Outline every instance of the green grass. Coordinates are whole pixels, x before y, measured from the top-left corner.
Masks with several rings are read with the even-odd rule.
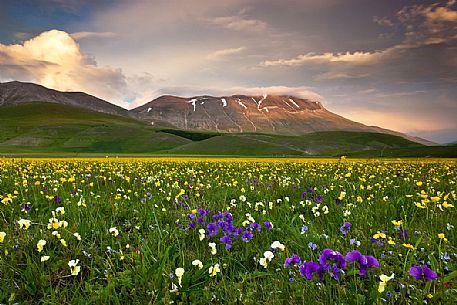
[[[34,103],[11,107],[2,107],[0,114],[0,151],[6,153],[20,152],[27,153],[151,153],[173,148],[187,143],[189,140],[181,137],[159,131],[136,120],[112,115],[96,113],[73,107],[47,103]]]
[[[319,132],[298,136],[285,136],[262,134],[224,134],[167,129],[159,126],[154,127],[130,118],[98,113],[78,108],[48,103],[32,103],[16,106],[1,107],[0,115],[0,152],[4,155],[92,155],[96,154],[145,155],[208,155],[231,156],[336,156],[346,155],[370,157],[401,157],[427,156],[436,157],[457,157],[455,146],[437,147],[427,147],[397,136],[375,133],[335,131],[331,132]]]
[[[457,279],[456,238],[457,217],[455,208],[443,207],[444,201],[455,205],[457,200],[455,189],[457,166],[455,161],[420,160],[416,161],[375,161],[323,160],[303,162],[284,159],[229,160],[189,159],[168,160],[103,158],[68,160],[22,160],[0,159],[0,231],[6,234],[0,245],[0,304],[285,304],[422,304],[424,300],[436,304],[455,304]],[[300,274],[298,265],[284,267],[284,260],[296,253],[302,260],[318,262],[320,254],[327,247],[345,254],[354,249],[378,259],[379,268],[369,268],[366,277],[359,276],[359,264],[349,263],[336,281],[330,272],[324,271],[322,281],[315,275],[310,281]],[[222,221],[217,234],[200,239],[198,230],[215,221],[218,211],[230,213],[232,226],[251,231],[252,220],[261,225],[261,230],[252,229],[253,237],[247,242],[231,233],[232,248],[226,249],[220,238],[224,235]],[[411,266],[428,264],[439,276],[434,281],[417,280],[408,274]],[[266,268],[259,263],[275,240],[285,245],[284,251],[277,249]],[[378,292],[380,274],[396,276],[387,283],[384,293]],[[424,203],[424,208],[418,208],[414,202],[422,202],[421,191],[429,198],[439,197],[437,202]],[[77,259],[81,270],[72,276],[68,262]],[[207,223],[188,228],[194,221],[190,215],[202,216]],[[31,220],[31,225],[26,231],[18,225],[20,219]],[[175,273],[176,268],[185,268],[180,287]],[[221,272],[210,277],[209,269],[219,263]],[[60,223],[49,230],[48,225],[53,217],[68,224]],[[346,235],[339,230],[345,221],[352,224]],[[379,231],[387,235],[374,244],[371,239]],[[403,238],[393,220],[401,221],[401,229],[409,232]],[[42,251],[38,251],[37,244],[39,240],[47,241]],[[191,264],[196,258],[202,262],[202,270]],[[215,242],[216,253],[211,255],[210,242]],[[28,201],[31,207],[28,213],[22,209]],[[265,220],[273,224],[272,230],[266,229]],[[200,208],[207,210],[209,214],[203,217]],[[119,233],[116,237],[109,228],[115,228]],[[411,244],[415,250],[407,249],[403,244]],[[41,262],[42,256],[49,256],[49,261]],[[316,244],[317,249],[311,250],[309,243]],[[442,232],[447,241],[437,237]],[[73,233],[82,236],[79,241]]]

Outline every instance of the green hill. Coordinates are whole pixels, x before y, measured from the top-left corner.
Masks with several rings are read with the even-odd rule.
[[[342,155],[366,157],[426,156],[437,157],[457,157],[456,146],[440,147],[427,147],[398,136],[376,133],[335,131],[331,132],[319,132],[298,136],[288,136],[246,133],[242,134],[226,134],[194,132],[151,126],[131,118],[94,112],[71,106],[51,103],[37,103],[3,106],[0,112],[0,153],[18,155],[56,154],[65,155],[88,154],[106,154],[127,155],[131,154],[156,155],[222,155],[251,156],[338,156]]]
[[[32,103],[2,107],[0,113],[0,152],[59,152],[90,153],[149,153],[172,148],[186,144],[189,140],[172,134],[161,132],[136,120],[118,116],[98,113],[74,107],[48,103]]]

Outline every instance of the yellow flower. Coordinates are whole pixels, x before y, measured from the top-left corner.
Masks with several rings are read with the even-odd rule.
[[[384,292],[387,282],[393,279],[394,278],[394,274],[393,272],[391,276],[383,275],[385,274],[380,275],[380,280],[381,280],[379,284],[378,291],[379,292],[381,293]]]
[[[46,241],[44,240],[39,240],[37,244],[37,248],[38,252],[41,252],[43,249],[44,245],[46,245]]]
[[[395,241],[390,237],[389,236],[388,244],[391,245],[395,245]]]
[[[442,205],[444,208],[452,208],[455,206],[452,204],[447,203],[447,201],[444,201]]]
[[[439,233],[438,236],[438,238],[444,240],[446,242],[449,240],[446,238],[444,233]]]
[[[211,277],[216,276],[220,271],[220,266],[219,264],[215,264],[215,265],[210,267],[209,270],[208,270]]]
[[[17,223],[19,224],[19,227],[25,229],[23,230],[27,230],[30,226],[32,221],[24,219],[20,219]]]
[[[413,245],[409,244],[404,244],[406,243],[402,244],[405,248],[413,250],[415,249]]]
[[[65,247],[67,247],[67,244],[65,240],[64,239],[60,239],[61,244]]]
[[[386,238],[386,234],[383,233],[379,231],[377,231],[377,233],[373,235],[373,238],[378,239],[382,238],[384,239]]]
[[[393,224],[396,226],[401,226],[403,222],[402,220],[398,220],[397,222],[397,220],[393,220],[392,223]]]
[[[6,233],[4,232],[0,232],[0,243],[3,243],[4,239],[6,235]]]
[[[423,183],[420,181],[419,181],[415,184],[420,187],[420,185],[421,187]]]
[[[434,197],[430,197],[430,198],[432,202],[436,202],[440,201],[441,198],[436,196]]]

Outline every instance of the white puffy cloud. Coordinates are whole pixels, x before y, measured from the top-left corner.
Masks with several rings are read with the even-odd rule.
[[[107,66],[98,66],[95,60],[83,54],[75,40],[67,32],[52,30],[43,33],[20,44],[5,45],[0,43],[0,80],[17,80],[34,82],[60,91],[82,91],[113,102],[122,106],[126,106],[123,97],[128,89],[125,77],[121,70]]]

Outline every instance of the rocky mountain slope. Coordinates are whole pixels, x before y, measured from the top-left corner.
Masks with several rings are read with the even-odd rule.
[[[129,112],[125,109],[93,96],[82,92],[62,92],[44,87],[33,83],[28,83],[13,81],[12,82],[0,83],[0,106],[16,105],[33,102],[43,102],[54,103],[82,108],[102,113],[127,116]]]
[[[301,135],[321,131],[351,131],[385,133],[395,135],[399,135],[413,141],[431,146],[431,142],[374,126],[368,126],[345,118],[325,109],[320,102],[284,95],[269,95],[257,96],[237,95],[221,97],[201,96],[187,98],[165,95],[130,111],[133,116],[149,123],[162,125],[169,124],[176,128],[188,130],[211,131],[229,133],[261,133],[287,135]]]

